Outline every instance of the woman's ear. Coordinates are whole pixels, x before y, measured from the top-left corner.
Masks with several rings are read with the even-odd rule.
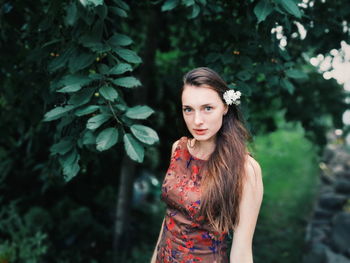
[[[226,115],[228,111],[228,105],[225,105],[224,115]]]

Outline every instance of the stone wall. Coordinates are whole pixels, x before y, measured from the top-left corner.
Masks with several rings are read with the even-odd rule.
[[[329,144],[324,152],[323,159],[320,165],[322,171],[321,174],[320,187],[318,197],[315,203],[313,215],[307,227],[305,252],[303,258],[303,263],[350,263],[350,156],[349,152],[345,150],[343,145],[339,144]]]

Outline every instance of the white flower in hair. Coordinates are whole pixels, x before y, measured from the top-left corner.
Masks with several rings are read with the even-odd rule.
[[[226,104],[230,105],[233,104],[238,105],[240,104],[240,100],[241,92],[239,91],[235,91],[232,89],[225,91],[223,95],[224,101],[225,99]]]

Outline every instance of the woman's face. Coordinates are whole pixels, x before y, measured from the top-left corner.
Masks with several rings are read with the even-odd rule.
[[[185,85],[182,95],[182,111],[185,122],[189,131],[195,139],[200,141],[211,140],[215,138],[216,134],[222,126],[223,115],[227,113],[228,109],[227,105],[225,105],[219,96],[217,92],[207,86],[203,85],[199,86]]]

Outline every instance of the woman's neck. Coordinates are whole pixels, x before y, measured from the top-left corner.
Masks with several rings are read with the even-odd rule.
[[[189,143],[191,149],[193,154],[194,155],[198,158],[203,159],[208,159],[208,158],[215,149],[216,144],[215,141],[215,137],[212,137],[212,138],[202,141],[197,140],[194,138],[191,139]]]

